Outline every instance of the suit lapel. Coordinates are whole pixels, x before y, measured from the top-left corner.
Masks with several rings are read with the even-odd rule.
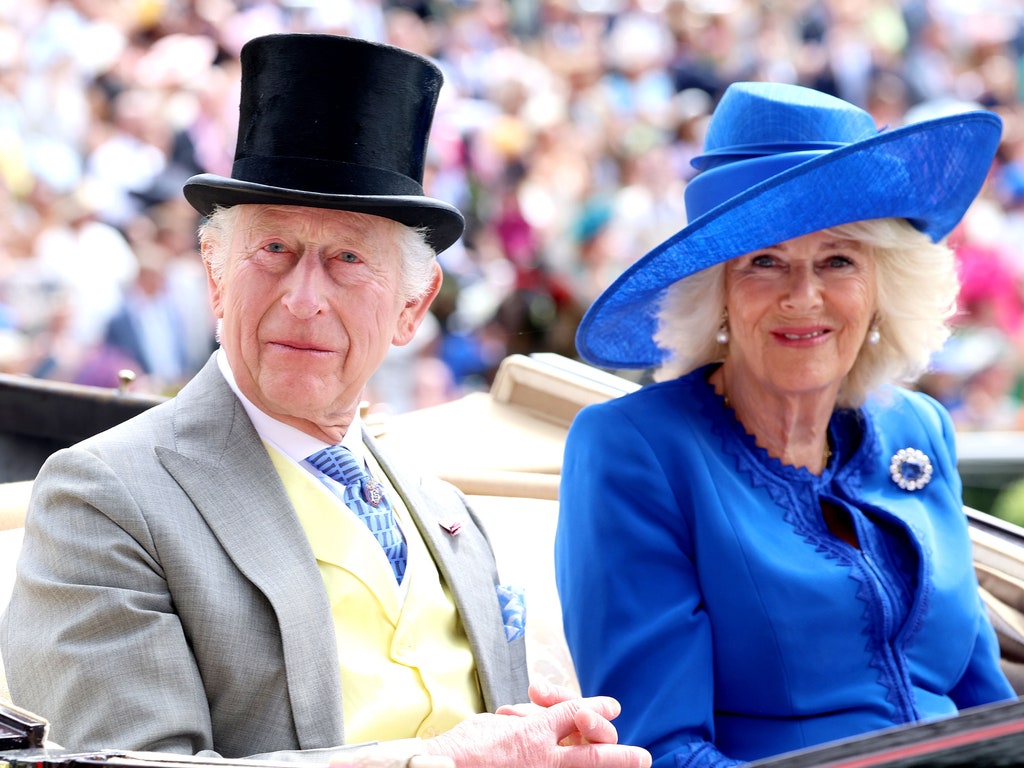
[[[271,461],[244,410],[213,361],[176,398],[175,429],[177,450],[157,449],[164,466],[187,493],[239,570],[268,598],[278,617],[294,719],[301,748],[343,743],[341,696],[337,650],[324,585],[306,536]]]
[[[474,655],[486,707],[490,712],[503,704],[525,701],[527,683],[525,657],[513,654],[513,646],[505,640],[503,619],[495,590],[497,575],[491,546],[482,527],[458,493],[450,486],[434,479],[416,478],[397,469],[377,442],[364,433],[364,441],[399,493],[433,557],[444,581],[451,591]],[[450,530],[453,522],[462,522],[462,529],[453,534]]]
[[[237,567],[270,602],[278,616],[294,722],[301,749],[344,743],[341,689],[336,641],[324,584],[306,536],[277,473],[245,411],[212,360],[175,398],[175,449],[158,448],[159,459],[191,499]],[[522,643],[506,643],[501,614],[494,588],[497,580],[492,551],[483,529],[454,488],[438,481],[415,478],[400,472],[376,443],[367,437],[367,445],[401,496],[453,596],[473,652],[487,710],[525,700],[527,678]],[[453,535],[447,527],[461,520],[463,530]]]

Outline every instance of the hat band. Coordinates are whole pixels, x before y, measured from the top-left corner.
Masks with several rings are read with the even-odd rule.
[[[688,182],[684,192],[685,208],[690,222],[750,188],[772,177],[833,150],[824,150],[807,150],[750,158],[721,165],[701,172]]]
[[[707,170],[724,164],[752,158],[770,156],[805,151],[822,151],[841,148],[851,143],[852,139],[847,141],[811,141],[789,142],[768,142],[734,145],[708,150],[690,161],[691,165],[699,170]]]
[[[396,195],[423,196],[423,186],[404,174],[382,168],[345,162],[296,157],[248,157],[234,160],[231,177],[235,180],[317,194],[371,196],[375,197]]]

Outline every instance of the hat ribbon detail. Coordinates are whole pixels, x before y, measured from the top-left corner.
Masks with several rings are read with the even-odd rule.
[[[828,149],[808,149],[767,155],[750,153],[743,155],[732,161],[717,165],[701,172],[688,182],[684,192],[684,197],[688,220],[692,221],[716,207],[752,187],[792,168],[833,151],[836,147]]]
[[[235,159],[232,170],[232,179],[279,188],[284,188],[319,194],[358,195],[370,196],[397,195],[421,196],[424,192],[422,185],[403,174],[383,168],[345,162],[297,157],[251,157]]]

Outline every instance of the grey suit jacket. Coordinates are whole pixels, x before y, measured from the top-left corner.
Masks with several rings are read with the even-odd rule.
[[[117,427],[49,458],[35,481],[15,588],[0,634],[10,689],[15,702],[51,720],[51,739],[75,751],[106,748],[193,753],[214,751],[226,757],[263,755],[281,750],[320,750],[344,744],[338,653],[325,589],[308,541],[258,434],[212,360],[176,397]],[[460,494],[446,483],[402,473],[372,441],[367,442],[405,502],[452,592],[472,647],[487,710],[526,699],[527,671],[523,638],[507,643],[495,590],[496,566],[487,536]],[[464,519],[458,536],[448,534],[437,520]]]

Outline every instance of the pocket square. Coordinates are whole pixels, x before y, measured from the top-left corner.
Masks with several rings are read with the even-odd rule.
[[[496,585],[496,591],[502,614],[506,639],[508,643],[524,635],[526,619],[525,597],[522,589],[506,585]]]

